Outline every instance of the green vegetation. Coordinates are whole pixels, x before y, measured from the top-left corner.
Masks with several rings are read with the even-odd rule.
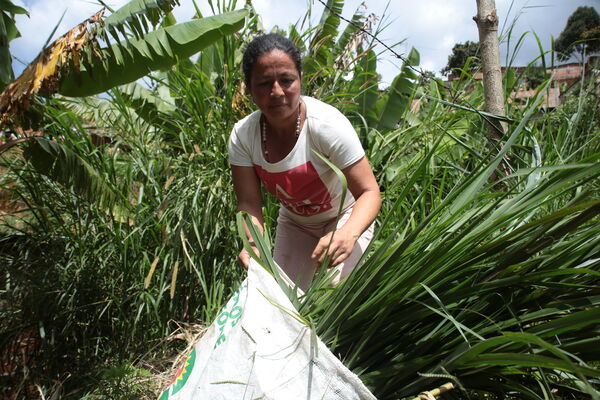
[[[419,52],[412,49],[389,89],[380,90],[372,39],[352,25],[339,34],[340,20],[333,12],[325,13],[316,28],[302,32],[293,25],[285,33],[305,51],[304,91],[340,108],[355,124],[383,191],[384,201],[373,246],[354,275],[332,290],[322,275],[303,299],[292,298],[320,336],[380,399],[407,398],[451,380],[458,387],[443,398],[600,398],[600,223],[600,112],[593,74],[554,111],[538,112],[548,81],[539,84],[538,95],[521,107],[507,102],[509,133],[492,153],[487,145],[482,88],[465,73],[448,87],[436,79],[419,80]],[[226,148],[231,125],[253,109],[244,94],[239,63],[244,42],[260,31],[260,17],[250,12],[237,33],[212,37],[197,55],[147,75],[147,86],[132,83],[110,89],[105,97],[36,99],[45,135],[0,148],[0,198],[7,207],[0,216],[0,348],[3,354],[29,337],[32,351],[12,361],[11,374],[0,376],[2,389],[70,399],[154,398],[166,382],[155,376],[171,369],[172,357],[185,350],[185,341],[165,339],[187,322],[208,325],[244,275],[235,258],[240,246]],[[277,208],[275,200],[265,197],[266,226],[273,229]],[[511,169],[494,182],[489,179],[502,159]],[[368,19],[359,11],[351,19],[362,27]],[[518,85],[517,77],[507,75],[507,91]],[[214,7],[218,14],[231,12],[237,5]],[[329,0],[328,5],[339,12],[344,2]],[[101,144],[91,135],[110,137],[111,144]],[[256,236],[256,241],[268,250],[268,241]]]
[[[575,53],[582,55],[582,61],[585,54],[591,54],[600,50],[600,16],[597,12],[594,7],[581,6],[576,9],[574,13],[570,16],[564,29],[556,40],[555,45],[559,60],[567,60]]]

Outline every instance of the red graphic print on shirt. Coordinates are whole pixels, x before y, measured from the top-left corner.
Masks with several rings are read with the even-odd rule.
[[[312,216],[332,209],[331,200],[331,196],[325,185],[320,178],[316,170],[310,161],[306,163],[286,171],[275,173],[268,172],[258,165],[253,165],[259,177],[269,192],[276,196],[279,200],[287,209],[296,214],[302,216]]]

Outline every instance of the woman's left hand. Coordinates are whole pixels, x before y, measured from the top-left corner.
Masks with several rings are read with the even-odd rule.
[[[342,227],[341,229],[329,233],[320,239],[311,256],[313,260],[321,264],[328,253],[331,257],[331,262],[330,267],[336,266],[348,258],[352,252],[356,242],[359,236],[351,234]]]

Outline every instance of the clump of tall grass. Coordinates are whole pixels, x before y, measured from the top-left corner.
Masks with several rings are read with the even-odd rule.
[[[45,132],[64,137],[63,143],[36,137],[26,145],[25,157],[4,159],[10,169],[4,178],[7,191],[27,205],[19,225],[4,226],[2,232],[11,231],[0,239],[0,262],[5,280],[1,299],[15,311],[2,320],[3,337],[9,339],[30,325],[38,331],[44,368],[51,371],[82,375],[80,381],[66,380],[65,388],[77,387],[90,376],[95,376],[100,369],[88,371],[89,365],[103,365],[108,358],[119,365],[149,351],[174,329],[171,321],[211,321],[243,272],[236,263],[234,203],[225,152],[216,150],[223,148],[228,130],[225,122],[213,125],[190,122],[203,111],[190,115],[183,111],[171,121],[179,126],[179,131],[159,132],[140,119],[123,119],[113,126],[107,115],[105,121],[114,144],[98,147],[92,144],[82,120],[59,104],[47,106],[48,121]],[[180,91],[182,98],[203,97],[198,88],[189,86]],[[126,100],[117,94],[111,101],[112,107],[126,109]],[[216,101],[205,105],[215,113],[225,106]],[[156,349],[157,355],[170,347],[171,343]],[[76,168],[88,172],[74,175]]]

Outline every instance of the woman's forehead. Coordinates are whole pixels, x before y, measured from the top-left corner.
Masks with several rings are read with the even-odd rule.
[[[273,67],[275,68],[268,68],[261,71],[254,71],[253,75],[255,79],[270,79],[274,77],[287,78],[287,77],[292,78],[299,77],[295,69],[292,70],[288,69],[284,69]]]
[[[262,54],[257,60],[252,71],[258,74],[260,70],[271,69],[292,70],[293,74],[297,72],[296,66],[292,58],[285,52],[281,50],[276,49],[271,51],[267,53]]]

